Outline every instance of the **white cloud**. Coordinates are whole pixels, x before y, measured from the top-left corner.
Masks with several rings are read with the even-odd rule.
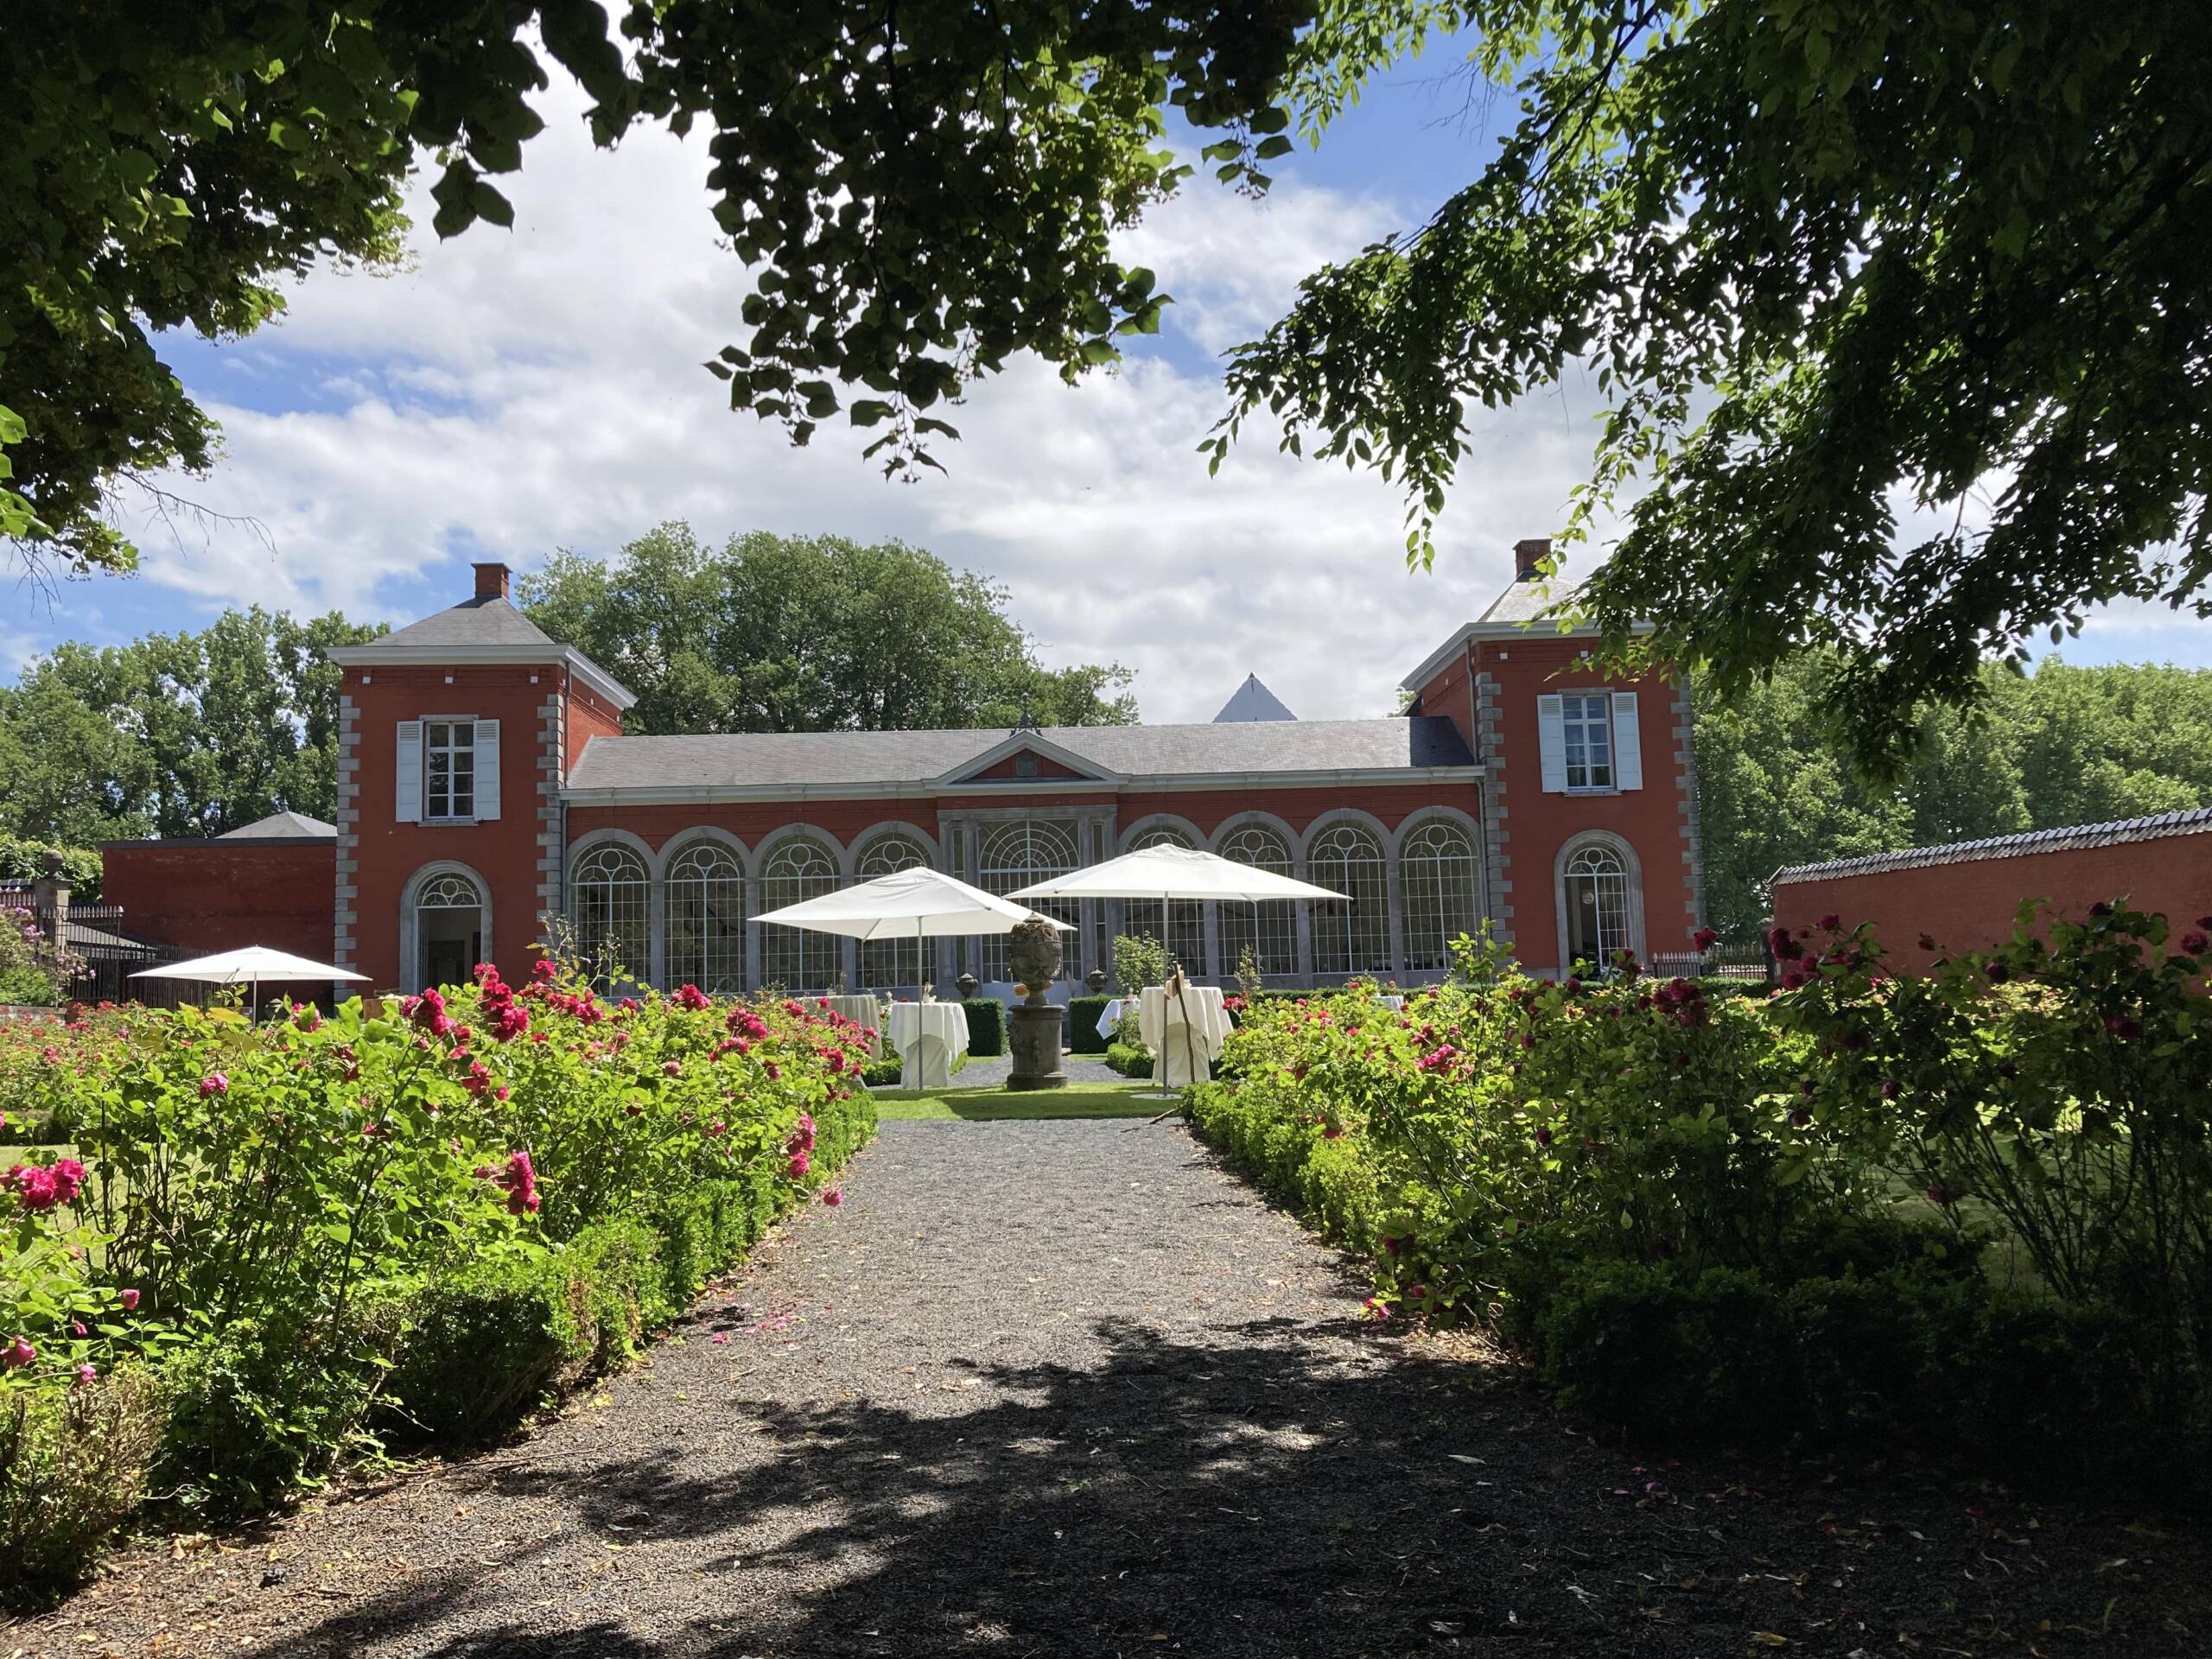
[[[1589,416],[1538,403],[1485,422],[1446,526],[1447,555],[1433,575],[1404,572],[1400,498],[1373,476],[1295,461],[1254,432],[1213,480],[1195,447],[1224,406],[1218,379],[1154,356],[1069,390],[1046,365],[1022,361],[950,414],[964,439],[940,451],[951,476],[887,482],[841,424],[794,450],[777,427],[733,412],[701,361],[741,334],[743,268],[717,244],[708,213],[704,145],[641,129],[611,156],[591,149],[565,87],[547,100],[548,128],[507,189],[518,212],[513,232],[480,226],[449,245],[423,238],[411,269],[400,274],[319,271],[299,288],[284,318],[194,384],[225,426],[226,457],[212,477],[181,486],[210,508],[257,522],[147,541],[143,579],[208,605],[251,601],[391,616],[393,581],[442,561],[490,556],[531,567],[559,546],[605,553],[659,519],[684,517],[710,537],[747,528],[903,537],[1002,581],[1049,661],[1115,658],[1134,666],[1147,719],[1203,720],[1253,671],[1305,718],[1387,713],[1396,680],[1504,581],[1510,542],[1554,525],[1588,454]],[[1281,310],[1300,276],[1400,221],[1391,206],[1289,184],[1260,204],[1200,183],[1127,239],[1178,300],[1175,325],[1209,352],[1250,335]],[[319,374],[306,410],[260,413],[270,382]]]

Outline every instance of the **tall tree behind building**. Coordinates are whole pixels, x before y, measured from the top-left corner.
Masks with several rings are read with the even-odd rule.
[[[1027,706],[1041,725],[1125,724],[1137,718],[1130,671],[1116,664],[1044,668],[1027,632],[1006,613],[1007,590],[971,572],[957,572],[929,552],[894,540],[866,546],[840,537],[737,536],[714,549],[682,522],[666,523],[630,543],[609,561],[563,551],[519,587],[523,608],[548,633],[582,650],[639,696],[626,728],[642,734],[1011,727]]]
[[[1825,738],[1818,710],[1836,660],[1812,652],[1724,702],[1700,685],[1697,743],[1708,906],[1715,925],[1731,938],[1748,938],[1766,912],[1768,879],[1778,867],[1905,848],[2193,809],[2212,803],[2212,671],[2151,664],[2074,665],[2050,657],[2024,677],[1990,666],[1978,716],[1947,709],[1923,714],[1914,762],[1895,783],[1868,784]]]

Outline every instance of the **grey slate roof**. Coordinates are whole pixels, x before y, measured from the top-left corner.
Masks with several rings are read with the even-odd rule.
[[[1478,620],[1477,626],[1532,622],[1541,619],[1554,598],[1547,594],[1544,582],[1520,578],[1509,584]]]
[[[286,810],[276,812],[226,833],[215,839],[232,840],[296,838],[336,839],[336,826],[295,811]]]
[[[506,598],[496,596],[475,597],[372,640],[359,649],[416,649],[487,646],[543,645],[557,652],[561,647],[519,612]]]
[[[1254,673],[1249,675],[1214,717],[1214,723],[1259,721],[1292,721],[1297,718]]]
[[[570,790],[811,787],[927,782],[997,748],[1010,734],[991,729],[593,738],[569,779]],[[1252,721],[1198,725],[1050,727],[1037,734],[1046,743],[1115,774],[1149,777],[1262,772],[1295,772],[1471,766],[1474,760],[1448,719],[1427,716],[1335,721]],[[1022,781],[1031,791],[1052,786],[1050,779]]]
[[[2099,848],[2184,835],[2212,833],[2212,805],[2188,811],[1961,842],[1948,845],[1904,849],[1783,868],[1772,877],[1775,884],[2058,851]]]

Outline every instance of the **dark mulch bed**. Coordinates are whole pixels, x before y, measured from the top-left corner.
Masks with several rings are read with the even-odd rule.
[[[0,1652],[621,1657],[636,1655],[1270,1655],[2202,1654],[2212,1649],[2212,1548],[2185,1524],[2028,1503],[1948,1478],[1644,1459],[1580,1434],[1504,1370],[1437,1340],[1379,1334],[1356,1318],[1364,1287],[1176,1129],[1132,1122],[893,1123],[855,1167],[842,1211],[812,1210],[702,1309],[683,1338],[518,1446],[325,1504],[256,1534],[193,1550],[146,1549],[54,1616],[0,1632]]]

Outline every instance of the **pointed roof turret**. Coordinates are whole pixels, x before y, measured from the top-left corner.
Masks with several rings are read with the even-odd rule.
[[[1297,717],[1252,673],[1216,715],[1213,723],[1228,723],[1249,721],[1295,721]]]

